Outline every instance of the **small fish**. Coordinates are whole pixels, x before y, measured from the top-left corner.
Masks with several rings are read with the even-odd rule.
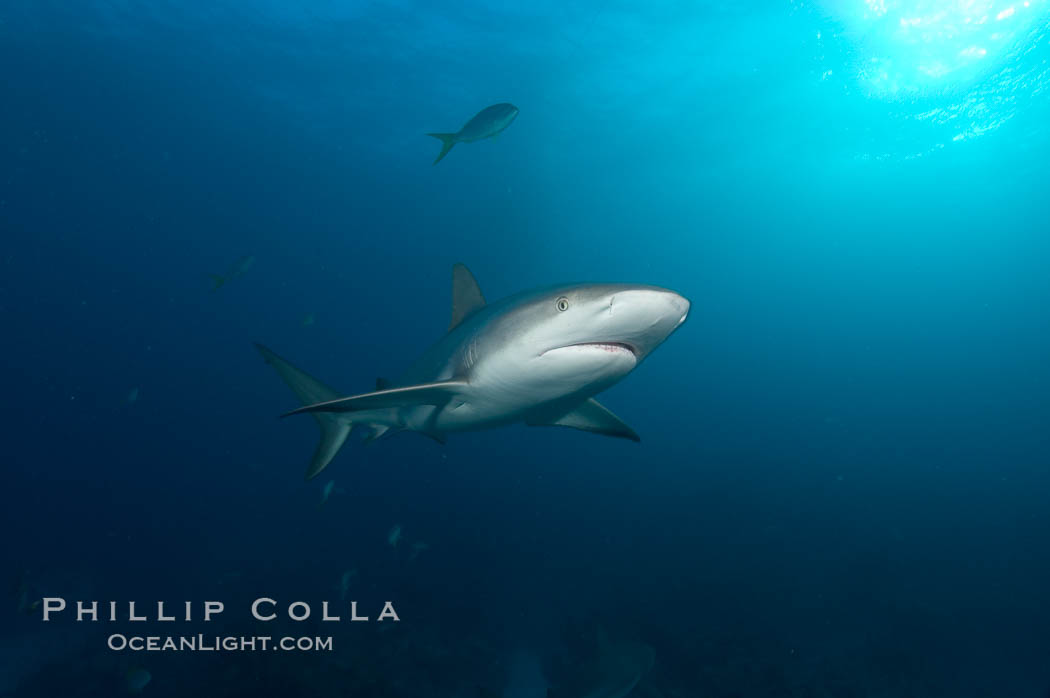
[[[312,326],[315,322],[315,317],[314,313],[307,313],[304,317],[302,321],[302,326]]]
[[[28,579],[30,571],[26,570],[17,578],[12,591],[16,601],[16,611],[21,614],[32,615],[40,608],[42,599],[34,598]]]
[[[255,264],[255,256],[249,255],[240,258],[236,263],[234,263],[230,268],[225,275],[210,274],[209,276],[212,280],[213,284],[213,291],[217,290],[226,283],[242,276]]]
[[[134,386],[129,392],[126,398],[127,404],[132,404],[136,402],[139,396],[139,388]]]
[[[318,503],[317,507],[320,508],[328,501],[333,490],[335,484],[334,480],[331,480],[326,483],[322,489],[321,498],[320,502]]]
[[[518,108],[511,103],[502,103],[486,107],[472,118],[456,133],[431,133],[425,134],[438,139],[442,142],[442,149],[433,163],[435,165],[445,157],[455,144],[461,143],[468,143],[496,136],[510,125],[519,113]]]
[[[410,548],[410,553],[408,558],[410,561],[415,559],[424,551],[430,548],[428,544],[422,541],[417,541],[412,544]]]
[[[347,595],[351,579],[357,575],[357,569],[352,569],[343,572],[339,583],[340,599],[345,600]]]
[[[399,525],[394,525],[388,534],[387,540],[389,545],[395,548],[402,537],[401,526]]]
[[[126,688],[129,693],[136,694],[141,692],[151,680],[152,676],[150,672],[144,668],[140,667],[133,667],[126,672],[124,678]]]
[[[32,616],[40,609],[42,603],[42,599],[31,599],[29,590],[25,590],[19,595],[18,606],[18,610],[21,614]]]

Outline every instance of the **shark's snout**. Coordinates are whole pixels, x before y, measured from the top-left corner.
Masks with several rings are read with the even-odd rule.
[[[602,312],[606,319],[601,328],[604,336],[594,340],[622,343],[631,347],[639,361],[662,342],[684,322],[690,310],[690,302],[678,293],[654,286],[619,287],[610,295]]]
[[[676,292],[661,289],[657,292],[659,300],[653,304],[655,312],[659,317],[658,325],[666,331],[664,338],[672,333],[686,321],[691,306],[690,301]]]
[[[675,327],[677,327],[684,323],[691,308],[691,304],[689,300],[678,294],[673,292],[668,292],[671,297],[671,303],[675,310],[680,316]]]
[[[684,321],[687,316],[691,306],[690,301],[677,293],[669,290],[654,287],[634,289],[614,294],[609,306],[614,307],[618,304],[629,305],[652,319],[665,320],[673,320],[677,325]]]

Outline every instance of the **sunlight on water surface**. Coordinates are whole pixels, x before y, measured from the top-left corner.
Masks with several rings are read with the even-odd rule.
[[[858,0],[852,3],[832,2],[833,12],[855,33],[862,59],[857,69],[862,82],[875,94],[892,95],[953,89],[972,85],[1000,69],[1040,35],[1032,31],[1047,20],[1049,4],[1044,0]]]
[[[905,157],[918,155],[992,132],[1016,116],[1045,90],[1050,81],[1046,42],[1050,19],[1050,0],[826,0],[822,5],[848,47],[844,64],[826,66],[825,79],[844,70],[848,84],[869,98],[890,103],[895,120],[931,126],[934,130],[918,134]]]

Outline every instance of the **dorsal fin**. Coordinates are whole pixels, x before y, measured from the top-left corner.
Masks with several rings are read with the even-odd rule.
[[[449,331],[457,326],[466,318],[484,306],[485,301],[479,286],[473,275],[465,265],[458,263],[453,266],[452,281],[452,310]]]

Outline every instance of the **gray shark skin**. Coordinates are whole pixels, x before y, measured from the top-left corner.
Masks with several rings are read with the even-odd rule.
[[[457,143],[469,143],[496,136],[510,125],[519,113],[518,107],[508,103],[501,103],[487,107],[474,116],[457,133],[430,133],[426,135],[442,140],[442,149],[432,164],[437,165]]]
[[[257,343],[257,348],[295,393],[304,406],[286,414],[310,413],[321,427],[321,441],[305,474],[310,480],[328,465],[355,426],[369,430],[368,440],[405,430],[420,432],[443,443],[449,433],[489,428],[520,422],[535,426],[556,425],[638,441],[636,432],[593,397],[625,377],[686,320],[691,303],[675,292],[653,286],[618,284],[576,284],[529,291],[487,305],[477,283],[465,265],[453,266],[453,300],[450,330],[396,381],[377,380],[376,391],[345,397]]]

